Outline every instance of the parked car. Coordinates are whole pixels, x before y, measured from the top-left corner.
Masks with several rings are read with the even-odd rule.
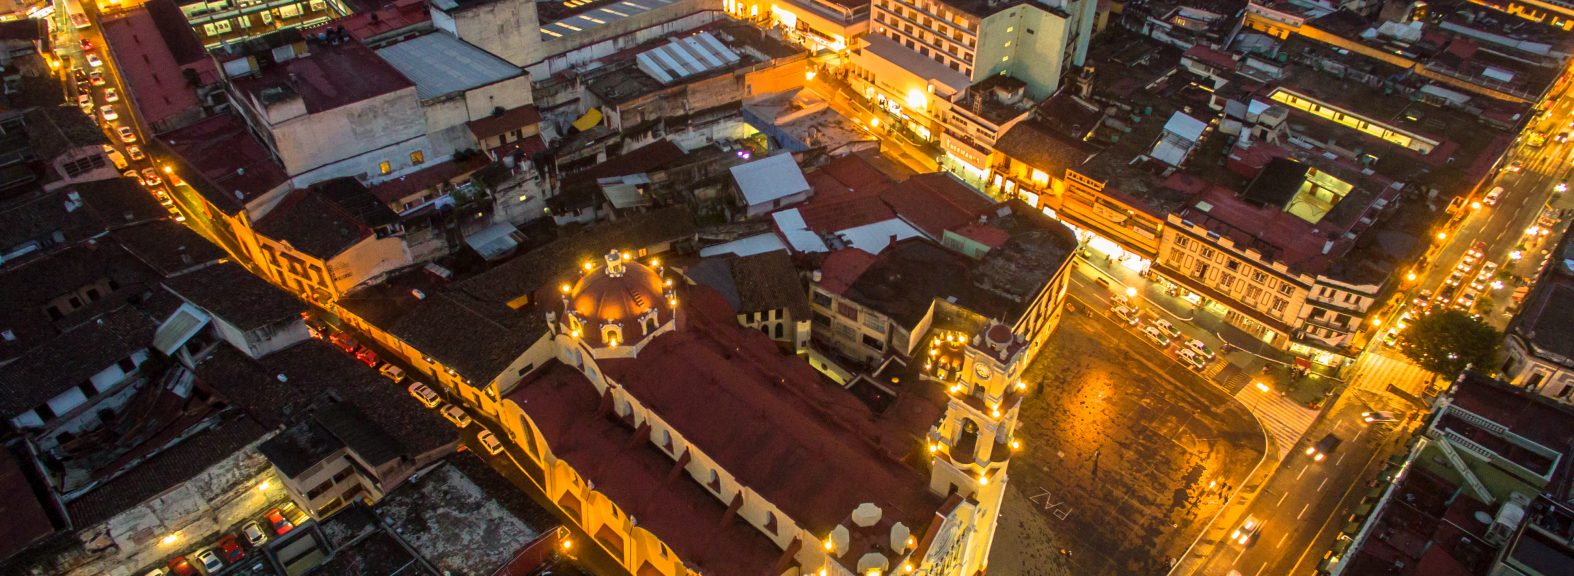
[[[1462,281],[1464,277],[1464,272],[1456,270],[1453,274],[1451,274],[1447,280],[1447,285],[1451,286],[1455,286],[1459,285]]]
[[[117,133],[120,140],[125,143],[132,143],[137,141],[137,137],[134,131],[130,127],[124,126],[117,127]]]
[[[85,114],[91,115],[94,109],[96,104],[90,94],[84,93],[78,95],[77,100],[79,106]]]
[[[162,178],[158,170],[150,167],[142,170],[141,172],[143,179],[147,186],[156,186],[162,184]]]
[[[268,522],[275,535],[282,535],[287,533],[294,528],[294,524],[287,520],[277,508],[276,508],[270,510],[266,513],[265,518]]]
[[[1261,529],[1263,522],[1253,515],[1249,515],[1240,527],[1235,530],[1232,534],[1231,539],[1243,546],[1247,546],[1254,542]]]
[[[1182,363],[1195,370],[1201,371],[1206,367],[1207,361],[1203,356],[1194,349],[1187,347],[1183,347],[1178,350],[1177,355],[1181,359]]]
[[[1152,322],[1153,326],[1157,327],[1171,338],[1179,338],[1181,335],[1181,331],[1168,321],[1163,319],[1154,319]]]
[[[104,86],[106,83],[104,76],[100,71],[94,70],[89,75],[89,81],[92,86]]]
[[[1485,281],[1490,281],[1499,268],[1499,264],[1491,261],[1484,262],[1480,271],[1478,274],[1478,279]]]
[[[103,61],[95,54],[90,53],[86,55],[85,59],[90,68],[103,68]]]
[[[429,387],[420,382],[412,382],[407,389],[411,395],[428,408],[435,408],[441,401],[439,395]]]
[[[1383,411],[1362,412],[1362,418],[1365,423],[1385,423],[1397,421],[1397,417],[1393,412]]]
[[[177,556],[169,561],[168,567],[171,574],[175,576],[198,576],[198,572],[193,566],[188,559],[183,556]]]
[[[472,421],[468,414],[456,405],[447,404],[439,410],[443,416],[459,428],[463,429],[469,425]]]
[[[1186,347],[1196,352],[1207,360],[1211,360],[1216,357],[1214,352],[1204,343],[1197,339],[1189,339],[1186,343]]]
[[[1457,299],[1457,305],[1463,309],[1467,309],[1473,306],[1477,298],[1478,294],[1474,289],[1468,290]]]
[[[1135,309],[1125,306],[1116,306],[1110,310],[1114,315],[1127,325],[1136,325],[1140,320],[1138,313]]]
[[[241,547],[238,537],[234,535],[226,535],[220,539],[218,547],[222,554],[223,559],[226,563],[233,564],[239,561],[245,557],[245,550]]]
[[[142,161],[146,159],[146,156],[140,147],[135,145],[131,145],[126,147],[126,153],[130,160],[135,161]]]
[[[1467,256],[1478,258],[1482,257],[1486,248],[1486,243],[1483,241],[1477,241],[1472,245],[1471,249],[1467,252]]]
[[[1124,294],[1115,294],[1110,297],[1111,305],[1122,306],[1130,306],[1130,301]]]
[[[95,46],[90,39],[83,38],[85,39],[81,39],[80,44],[82,51],[87,52],[91,52],[95,50]]]
[[[1386,346],[1392,347],[1397,344],[1398,332],[1398,328],[1389,328],[1384,334],[1382,338],[1383,342]]]
[[[112,87],[104,89],[104,100],[111,103],[118,102],[120,98],[116,89]]]
[[[1141,328],[1142,333],[1150,340],[1162,347],[1167,347],[1171,341],[1168,336],[1155,326],[1149,325]]]
[[[89,81],[89,77],[86,71],[79,67],[73,67],[71,71],[73,79],[78,83],[85,83]],[[79,90],[84,93],[89,92],[88,90]]]
[[[486,450],[490,454],[496,455],[503,451],[504,447],[491,431],[487,430],[483,430],[478,435],[477,439]]]
[[[100,107],[99,111],[103,119],[108,122],[118,119],[118,113],[113,105],[106,104]]]
[[[196,558],[201,565],[204,571],[211,574],[225,567],[224,563],[214,551],[213,549],[206,549],[195,554]]]
[[[1523,171],[1524,164],[1522,160],[1515,160],[1511,162],[1507,171],[1517,173]]]
[[[267,537],[257,522],[253,521],[246,524],[241,530],[241,534],[249,545],[253,548],[259,547],[266,542]]]
[[[1312,457],[1315,462],[1320,462],[1324,460],[1336,450],[1341,443],[1341,439],[1330,433],[1325,436],[1315,444],[1309,447],[1305,450],[1305,454]]]
[[[398,366],[388,363],[384,363],[379,369],[379,373],[383,376],[391,380],[395,383],[400,383],[406,378],[406,374],[404,370]]]

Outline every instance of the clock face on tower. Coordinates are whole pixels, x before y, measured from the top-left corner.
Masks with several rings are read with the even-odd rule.
[[[990,378],[992,372],[989,366],[983,363],[975,363],[975,373],[980,380],[986,380]]]

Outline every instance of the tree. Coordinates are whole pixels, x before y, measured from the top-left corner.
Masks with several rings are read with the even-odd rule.
[[[1500,333],[1482,321],[1458,310],[1445,310],[1422,316],[1412,321],[1409,327],[1401,333],[1398,344],[1401,353],[1422,368],[1444,377],[1452,377],[1463,371],[1466,365],[1472,364],[1476,367],[1484,367],[1491,359],[1501,341]]]

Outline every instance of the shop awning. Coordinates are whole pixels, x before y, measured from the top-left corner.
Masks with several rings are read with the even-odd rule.
[[[603,116],[598,108],[592,107],[583,115],[571,124],[577,130],[582,132],[590,129],[600,124]]]

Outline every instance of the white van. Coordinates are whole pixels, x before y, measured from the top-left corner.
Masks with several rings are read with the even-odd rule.
[[[1483,198],[1483,203],[1488,206],[1495,206],[1499,201],[1504,191],[1504,187],[1498,186],[1490,190]]]

